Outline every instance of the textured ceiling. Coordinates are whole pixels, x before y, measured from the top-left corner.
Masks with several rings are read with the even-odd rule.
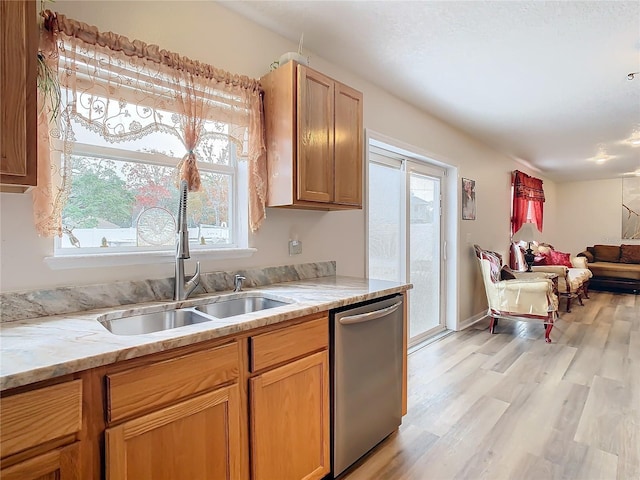
[[[640,71],[640,1],[327,1],[234,1],[220,3],[296,43],[304,32],[304,48],[363,77],[397,96],[457,127],[500,151],[533,165],[549,178],[559,181],[613,178],[640,170],[640,144],[633,146],[632,138],[640,139],[640,75],[630,82],[626,74]],[[605,155],[606,161],[595,161]]]

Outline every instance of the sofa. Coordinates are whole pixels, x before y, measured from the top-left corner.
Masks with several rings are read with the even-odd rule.
[[[621,244],[623,245],[595,245],[587,248],[577,256],[587,258],[587,265],[593,275],[590,284],[590,288],[594,289],[618,291],[619,290],[631,292],[638,294],[640,290],[640,244],[632,245]]]

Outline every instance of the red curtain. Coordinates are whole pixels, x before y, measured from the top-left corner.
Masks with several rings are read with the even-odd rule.
[[[542,231],[543,223],[543,205],[545,200],[542,180],[528,175],[517,170],[512,172],[513,201],[512,206],[511,231],[514,235],[528,219],[531,212],[531,219],[536,225],[538,230]]]

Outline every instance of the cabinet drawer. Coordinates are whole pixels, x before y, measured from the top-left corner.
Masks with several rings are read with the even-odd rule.
[[[18,452],[64,436],[73,434],[80,431],[82,427],[82,379],[42,388],[0,399],[0,410],[2,417],[2,427],[0,431],[0,453],[3,458]]]
[[[106,375],[107,393],[107,416],[110,423],[170,404],[190,395],[210,389],[218,385],[235,380],[239,375],[239,348],[236,341],[216,348],[188,354],[177,358],[138,367],[125,371]]]
[[[324,348],[328,348],[328,316],[325,314],[320,318],[271,332],[250,337],[251,359],[251,371],[255,372],[287,361]]]

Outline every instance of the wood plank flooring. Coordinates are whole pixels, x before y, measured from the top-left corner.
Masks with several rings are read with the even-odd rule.
[[[563,313],[551,333],[552,344],[545,343],[542,324],[500,321],[494,336],[488,333],[488,319],[462,332],[456,332],[411,354],[409,358],[409,409],[401,427],[347,472],[343,480],[474,480],[478,479],[533,480],[562,479],[589,480],[640,480],[640,296],[593,291],[584,306],[574,305],[571,313]]]

